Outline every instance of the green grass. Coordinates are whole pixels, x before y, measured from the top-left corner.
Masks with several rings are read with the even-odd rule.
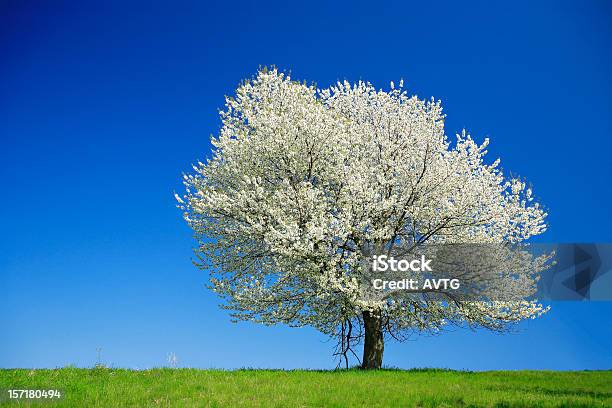
[[[106,368],[82,369],[72,367],[52,370],[38,370],[20,369],[0,370],[0,388],[27,389],[60,388],[65,396],[58,402],[33,402],[31,406],[100,407],[158,406],[187,407],[231,407],[250,406],[273,407],[342,407],[346,406],[436,407],[579,407],[603,406],[612,407],[612,371],[563,372],[547,371],[507,371],[473,372],[438,370],[320,371],[242,370],[153,369],[140,371]],[[28,406],[27,402],[6,401],[4,395],[0,406]]]

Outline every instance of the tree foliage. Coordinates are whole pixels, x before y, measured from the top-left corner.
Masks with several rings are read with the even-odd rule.
[[[211,271],[211,287],[221,296],[235,319],[271,324],[284,323],[293,326],[310,325],[327,335],[340,337],[343,354],[363,336],[363,312],[379,316],[385,334],[401,339],[413,330],[437,331],[449,324],[466,324],[498,330],[512,322],[541,315],[546,309],[536,301],[440,302],[417,297],[399,302],[388,296],[375,299],[363,295],[362,270],[366,254],[398,243],[422,246],[443,243],[518,243],[545,231],[545,211],[533,200],[532,191],[521,179],[504,177],[497,160],[489,165],[484,161],[488,139],[479,145],[464,131],[451,141],[444,132],[444,115],[439,101],[425,101],[407,94],[402,83],[388,91],[376,90],[369,82],[339,83],[324,90],[296,81],[272,68],[239,85],[234,97],[227,97],[219,135],[212,138],[213,158],[194,166],[194,172],[184,177],[187,193],[176,198],[198,240],[197,250],[201,267]]]

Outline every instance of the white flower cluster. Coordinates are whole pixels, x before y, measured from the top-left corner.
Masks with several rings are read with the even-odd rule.
[[[343,320],[359,318],[364,310],[381,315],[390,334],[408,330],[438,330],[447,324],[460,322],[497,329],[509,322],[537,316],[546,310],[536,302],[429,302],[425,299],[397,300],[390,298],[373,300],[362,295],[364,255],[399,243],[421,245],[432,243],[518,243],[545,230],[545,213],[533,199],[531,190],[519,179],[506,180],[498,166],[499,160],[490,165],[484,162],[488,140],[478,145],[465,131],[450,142],[444,131],[444,115],[439,101],[424,101],[407,94],[402,83],[388,91],[376,90],[369,82],[341,83],[324,90],[295,81],[276,70],[261,70],[254,79],[242,83],[221,114],[223,125],[219,135],[213,138],[214,152],[212,159],[194,166],[194,173],[183,178],[188,192],[177,199],[198,239],[197,251],[202,267],[212,271],[212,288],[226,300],[225,305],[236,319],[247,319],[269,324],[281,322],[295,326],[310,325],[333,336]]]

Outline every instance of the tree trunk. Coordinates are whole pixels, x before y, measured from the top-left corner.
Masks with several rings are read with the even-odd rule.
[[[363,311],[363,318],[365,330],[365,337],[362,364],[362,369],[380,369],[382,366],[384,347],[384,340],[382,328],[382,319],[378,316],[368,311]]]

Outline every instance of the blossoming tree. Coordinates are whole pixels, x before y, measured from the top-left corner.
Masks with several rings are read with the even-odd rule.
[[[439,102],[421,100],[404,92],[402,83],[387,92],[373,88],[369,83],[341,83],[324,90],[296,81],[274,69],[263,69],[251,80],[244,82],[226,103],[219,135],[213,138],[213,158],[194,166],[194,173],[183,178],[187,193],[176,198],[198,240],[197,252],[200,266],[211,272],[211,286],[224,300],[223,305],[236,320],[249,320],[269,325],[279,323],[295,327],[309,325],[338,340],[339,353],[345,360],[355,345],[363,343],[362,368],[381,368],[385,337],[401,340],[414,331],[438,331],[450,323],[499,330],[514,322],[541,315],[546,309],[535,301],[469,301],[445,302],[414,298],[407,300],[363,295],[362,269],[367,248],[386,248],[400,242],[423,246],[433,243],[517,243],[546,230],[544,210],[532,200],[532,191],[519,179],[506,179],[497,163],[484,163],[488,139],[479,145],[465,131],[451,142],[444,132],[444,116]]]

